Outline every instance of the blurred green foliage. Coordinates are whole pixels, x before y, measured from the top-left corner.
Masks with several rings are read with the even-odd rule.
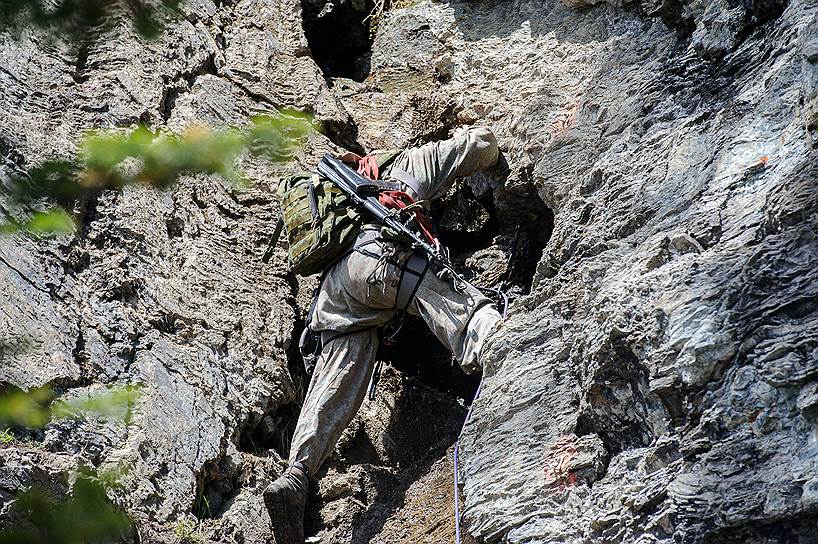
[[[282,110],[273,115],[251,116],[247,127],[215,129],[200,125],[191,127],[180,134],[154,130],[141,126],[129,131],[96,131],[88,133],[80,142],[78,160],[74,162],[63,160],[48,161],[9,181],[6,190],[16,204],[25,208],[44,199],[68,209],[77,201],[106,189],[120,189],[128,185],[141,184],[166,189],[183,175],[198,174],[215,174],[240,187],[247,182],[234,165],[243,153],[274,162],[290,161],[309,135],[320,128],[311,115],[293,110]],[[24,221],[10,220],[0,226],[0,234],[20,231],[41,234],[72,232],[74,220],[65,211],[51,210],[37,213]]]
[[[55,499],[41,489],[32,488],[23,492],[17,496],[14,506],[16,511],[27,519],[20,526],[10,530],[0,531],[0,544],[85,544],[93,542],[111,542],[132,533],[132,524],[128,517],[112,504],[106,494],[106,486],[111,479],[101,478],[91,469],[82,469],[74,474],[71,495],[64,500]]]
[[[50,404],[54,397],[51,388],[46,386],[25,391],[8,385],[0,396],[0,424],[7,425],[15,425],[30,428],[36,428],[41,427],[50,421]]]
[[[54,401],[54,394],[49,385],[25,391],[8,385],[0,396],[0,424],[19,426],[29,428],[40,428],[53,419],[68,418],[82,418],[91,413],[120,420],[126,424],[130,424],[133,414],[134,408],[142,394],[140,385],[129,384],[124,386],[111,386],[95,390],[88,390],[70,398]]]
[[[118,487],[126,471],[125,467],[117,466],[104,472],[84,467],[72,473],[71,495],[63,499],[53,497],[42,488],[32,487],[20,493],[14,503],[15,512],[24,519],[15,529],[0,531],[0,544],[84,544],[92,542],[111,542],[131,533],[132,522],[110,502],[105,490]],[[141,395],[141,385],[110,386],[86,392],[71,398],[54,401],[54,392],[47,386],[24,391],[8,386],[0,396],[0,421],[11,425],[30,428],[41,427],[54,418],[81,418],[93,413],[122,420],[127,425],[130,421],[134,407]],[[0,444],[8,445],[14,442],[14,435],[8,429],[0,434]]]
[[[163,24],[169,16],[178,15],[180,0],[58,0],[51,1],[34,0],[0,0],[0,28],[17,28],[32,26],[48,30],[54,34],[74,39],[88,39],[90,30],[111,27],[119,20],[126,19],[130,21],[135,31],[144,38],[152,39],[157,37],[163,29]]]
[[[233,167],[234,160],[242,150],[244,142],[240,132],[233,130],[214,130],[199,126],[191,128],[179,135],[156,132],[141,126],[131,132],[124,134],[94,132],[88,135],[82,145],[85,167],[81,187],[120,188],[128,184],[143,183],[162,188],[169,186],[182,174],[189,173],[219,174],[228,181],[235,182],[239,181]]]
[[[34,234],[44,235],[55,234],[70,234],[76,230],[76,223],[72,217],[63,209],[54,209],[49,211],[39,212],[34,212],[26,221],[20,221],[12,220],[4,224],[0,225],[0,234],[22,231]]]
[[[279,163],[290,161],[306,140],[313,132],[322,130],[312,115],[292,109],[282,109],[277,116],[259,115],[250,117],[250,127],[247,132],[246,141],[251,155]]]
[[[129,384],[125,386],[108,387],[98,391],[87,391],[78,396],[68,399],[61,399],[52,404],[50,415],[54,418],[83,418],[88,412],[120,420],[128,425],[132,418],[133,410],[141,395],[141,386]]]

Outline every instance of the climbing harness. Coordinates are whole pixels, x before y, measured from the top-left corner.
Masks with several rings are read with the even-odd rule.
[[[429,267],[429,260],[424,256],[416,252],[410,255],[405,264],[402,268],[395,300],[395,308],[401,312],[405,312],[417,292],[419,286]]]
[[[379,259],[378,264],[385,262],[399,266],[401,272],[398,284],[394,306],[395,314],[391,319],[381,326],[382,340],[385,345],[394,345],[406,319],[407,310],[419,287],[421,282],[429,267],[429,260],[422,254],[414,252],[408,257],[403,265],[399,265],[390,259],[384,259],[384,254],[378,255],[361,249],[362,246],[384,240],[381,238],[364,235],[362,243],[356,245],[355,250],[372,257]],[[383,362],[377,360],[368,391],[368,400],[374,400],[378,383],[382,372]],[[385,245],[381,245],[382,250]]]
[[[395,190],[397,191],[383,191],[379,193],[378,198],[379,202],[387,208],[395,211],[394,213],[398,216],[408,215],[410,214],[421,233],[426,239],[430,243],[436,248],[440,249],[440,243],[437,237],[432,233],[433,227],[420,202],[416,202],[409,194],[403,191]]]
[[[419,287],[429,267],[429,260],[424,256],[415,252],[410,255],[405,264],[401,268],[401,273],[398,285],[394,307],[396,312],[394,317],[382,327],[384,344],[388,346],[396,343],[398,335],[404,325],[407,314],[407,310]]]

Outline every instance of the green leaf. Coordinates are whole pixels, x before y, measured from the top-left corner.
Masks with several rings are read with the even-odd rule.
[[[133,409],[141,396],[141,385],[128,385],[108,387],[97,391],[88,391],[76,397],[68,399],[61,399],[54,403],[51,413],[54,418],[84,418],[89,412],[104,416],[117,418],[127,423],[131,420]]]
[[[73,233],[76,229],[76,223],[68,213],[61,209],[56,209],[46,212],[35,212],[30,220],[22,226],[22,230],[32,233],[41,235],[56,234],[68,234]]]
[[[25,391],[15,388],[9,388],[4,394],[0,395],[0,423],[11,425],[18,425],[30,428],[37,428],[46,424],[50,419],[48,405],[53,397],[50,387],[45,386]]]

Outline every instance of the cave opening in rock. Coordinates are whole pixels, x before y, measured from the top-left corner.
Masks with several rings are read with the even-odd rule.
[[[363,81],[369,73],[370,57],[373,40],[371,29],[371,15],[375,7],[375,0],[302,0],[302,18],[305,35],[314,60],[327,78],[348,78],[358,81]]]
[[[506,192],[499,194],[490,189],[478,191],[473,183],[465,183],[432,206],[432,215],[442,243],[449,249],[454,263],[459,272],[476,286],[491,289],[502,287],[512,300],[518,296],[528,294],[537,264],[554,228],[554,213],[540,199],[532,185],[525,185],[514,193]],[[382,346],[379,357],[402,372],[419,379],[423,384],[468,403],[473,400],[480,377],[467,375],[453,360],[451,354],[434,335],[420,318],[409,316],[394,346]]]
[[[238,442],[238,450],[260,456],[264,456],[268,451],[273,450],[283,458],[287,459],[291,440],[304,396],[279,408],[250,423],[239,433]]]

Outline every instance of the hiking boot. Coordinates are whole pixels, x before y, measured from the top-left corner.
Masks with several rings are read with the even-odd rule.
[[[264,502],[272,523],[272,529],[276,544],[303,544],[305,539],[304,534],[304,516],[308,490],[308,474],[301,463],[294,463],[277,479],[267,487],[263,493]]]

